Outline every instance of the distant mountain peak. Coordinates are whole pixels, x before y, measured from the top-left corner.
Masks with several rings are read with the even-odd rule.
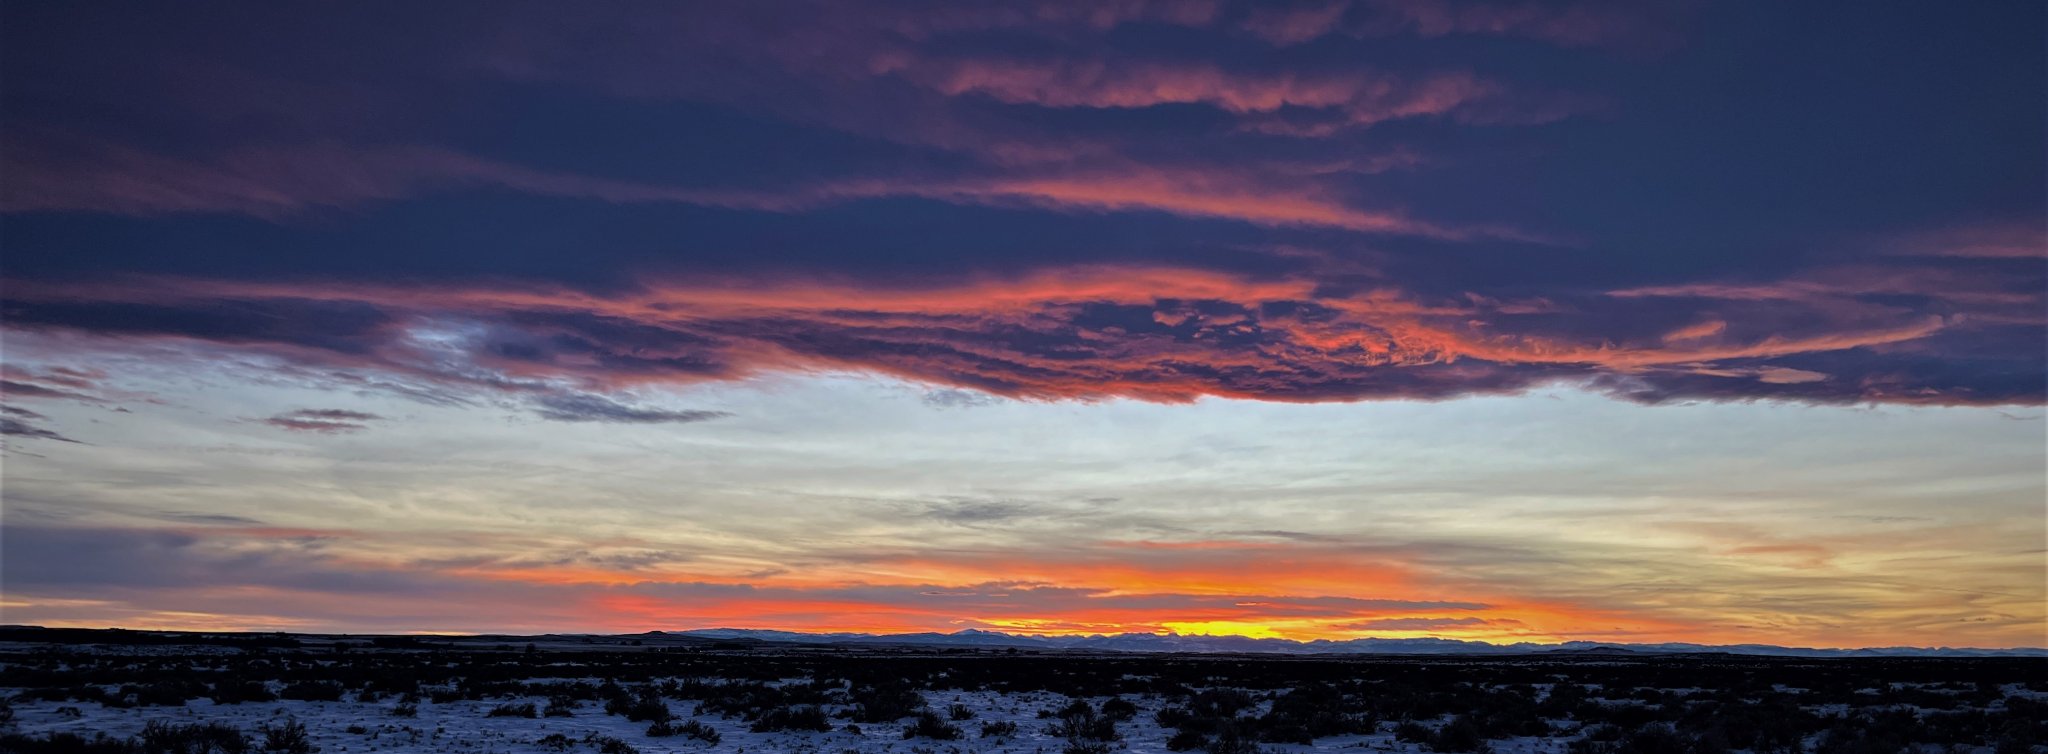
[[[703,639],[746,639],[785,643],[1008,647],[1059,650],[1208,653],[1462,655],[1546,654],[1635,656],[1708,653],[1800,657],[1964,656],[2013,656],[2048,657],[2048,648],[1987,649],[1939,647],[1807,648],[1752,644],[1734,645],[1708,645],[1685,643],[1618,644],[1577,641],[1549,644],[1523,642],[1504,644],[1437,637],[1297,640],[1226,635],[1132,633],[1076,635],[1016,634],[968,627],[951,633],[925,632],[898,634],[846,633],[813,633],[764,629],[713,628],[668,632],[664,634]]]

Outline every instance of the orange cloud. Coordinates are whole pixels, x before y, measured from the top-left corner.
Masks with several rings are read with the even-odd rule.
[[[1839,400],[2029,402],[2039,395],[1914,384],[1911,376],[1885,371],[1864,378],[1869,361],[1832,366],[1813,360],[1842,352],[1920,346],[1954,332],[1968,333],[2027,318],[1995,280],[1970,280],[1941,291],[1903,275],[1818,276],[1757,285],[1686,285],[1617,291],[1577,312],[1551,302],[1537,308],[1475,296],[1431,300],[1393,288],[1332,290],[1305,276],[1260,277],[1186,268],[1126,265],[1050,268],[1014,275],[887,283],[818,277],[651,279],[634,289],[599,292],[553,285],[416,285],[196,280],[45,284],[11,290],[19,326],[38,327],[35,304],[59,313],[97,304],[205,309],[230,300],[319,331],[321,306],[380,311],[378,320],[348,319],[349,332],[302,338],[263,332],[201,336],[306,362],[402,371],[419,378],[529,391],[567,382],[602,390],[736,378],[778,370],[858,370],[1033,399],[1126,397],[1177,403],[1205,396],[1304,401],[1512,392],[1556,381],[1607,382],[1623,393],[1771,394]],[[1609,333],[1644,317],[1690,323],[1641,334]],[[1863,298],[1860,289],[1874,296],[1919,295],[1929,300],[1922,310]],[[471,369],[449,370],[450,348],[472,361]],[[1769,301],[1736,312],[1723,301]],[[460,336],[426,336],[444,323]]]
[[[1346,124],[1359,126],[1412,117],[1442,115],[1500,96],[1502,87],[1467,73],[1444,73],[1413,79],[1363,72],[1259,74],[1235,72],[1209,64],[1062,59],[1035,61],[976,58],[938,59],[891,53],[877,56],[870,65],[873,74],[897,76],[944,94],[985,96],[1002,102],[1061,108],[1139,108],[1173,104],[1202,104],[1240,115],[1273,113],[1286,108],[1325,109],[1341,113]]]

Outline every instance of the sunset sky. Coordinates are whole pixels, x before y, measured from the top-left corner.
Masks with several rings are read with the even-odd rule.
[[[9,3],[0,17],[0,431],[0,624],[367,632],[629,632],[726,626],[821,631],[1166,632],[1275,636],[2008,647],[2048,645],[2048,145],[2048,6],[2035,2],[1075,1],[766,2]]]

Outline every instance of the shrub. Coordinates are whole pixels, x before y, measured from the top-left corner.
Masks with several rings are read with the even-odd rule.
[[[1234,726],[1226,726],[1222,733],[1209,742],[1205,750],[1206,754],[1262,754],[1259,745],[1259,740]]]
[[[320,702],[339,702],[345,690],[339,683],[329,682],[296,682],[287,685],[277,693],[279,697],[290,700]]]
[[[1690,742],[1667,725],[1653,723],[1644,726],[1631,733],[1617,749],[1624,754],[1686,754],[1693,748]],[[1825,738],[1815,750],[1828,751],[1831,736]],[[1903,745],[1878,748],[1896,751],[1904,749]]]
[[[949,709],[949,716],[952,721],[965,721],[975,718],[975,713],[963,704],[954,703]]]
[[[237,704],[248,702],[259,703],[274,701],[278,698],[264,683],[252,680],[246,680],[238,682],[222,681],[214,684],[210,697],[216,705]]]
[[[1006,721],[983,721],[981,728],[981,737],[1013,736],[1017,731],[1017,726],[1014,722]]]
[[[574,711],[578,705],[577,701],[572,697],[558,695],[551,697],[542,714],[546,717],[574,717]]]
[[[187,724],[179,725],[153,719],[147,723],[136,739],[143,751],[161,754],[242,754],[251,748],[248,739],[238,728],[223,723]]]
[[[278,725],[264,724],[260,729],[264,739],[263,747],[265,751],[283,754],[311,754],[317,750],[311,743],[304,725],[294,719],[288,719],[285,723]]]
[[[869,723],[894,721],[915,714],[925,704],[922,695],[900,683],[882,683],[873,685],[856,687],[849,697],[855,707],[857,721]]]
[[[496,706],[487,713],[487,717],[505,717],[538,718],[538,712],[532,703],[507,703]]]
[[[557,751],[567,751],[575,746],[576,742],[565,735],[560,733],[551,733],[535,742],[542,748]]]
[[[615,737],[598,734],[593,732],[586,736],[585,741],[595,747],[600,754],[639,754],[639,750],[622,740]]]
[[[1136,715],[1138,710],[1135,704],[1121,697],[1114,697],[1105,701],[1101,708],[1102,714],[1113,720],[1121,722],[1133,719]]]
[[[638,697],[628,697],[622,694],[614,696],[608,701],[605,708],[607,713],[623,715],[630,722],[660,722],[674,719],[674,714],[653,688],[647,687],[642,689]]]
[[[830,731],[833,726],[821,707],[807,705],[790,707],[779,707],[770,710],[755,721],[751,728],[752,732],[768,732],[790,730]]]
[[[1398,741],[1406,743],[1428,743],[1433,741],[1436,733],[1430,728],[1412,720],[1404,720],[1395,728],[1395,736]]]
[[[722,740],[722,736],[713,728],[693,719],[676,728],[677,733],[703,742],[710,745],[717,745]]]
[[[1454,718],[1439,729],[1431,742],[1431,747],[1438,752],[1482,752],[1486,745],[1477,727],[1468,717],[1462,715]]]
[[[904,729],[903,738],[923,737],[938,740],[954,740],[960,737],[961,731],[958,727],[941,720],[937,714],[928,709],[919,713],[915,722]]]
[[[1207,748],[1209,741],[1207,736],[1194,730],[1181,729],[1168,739],[1165,746],[1171,751],[1188,751]]]
[[[137,704],[143,706],[184,706],[188,700],[201,695],[203,688],[194,683],[184,682],[157,682],[138,686],[123,687],[124,696],[132,694],[135,698]]]
[[[1074,741],[1116,741],[1119,737],[1115,729],[1115,720],[1098,714],[1085,700],[1075,700],[1059,712],[1059,722],[1054,724],[1049,731],[1052,735],[1067,738]]]

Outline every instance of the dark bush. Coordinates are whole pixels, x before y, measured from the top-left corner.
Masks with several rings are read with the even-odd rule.
[[[832,724],[822,709],[816,706],[802,705],[791,707],[780,707],[770,710],[755,721],[751,727],[752,732],[768,732],[790,730],[828,731],[832,729]]]
[[[1058,722],[1051,726],[1048,732],[1052,735],[1067,738],[1071,742],[1087,741],[1112,742],[1119,739],[1113,719],[1099,714],[1085,700],[1075,699],[1059,712]]]
[[[1014,736],[1018,729],[1014,722],[1006,721],[984,721],[981,726],[981,737],[986,738],[991,737]]]
[[[312,744],[304,725],[294,719],[289,719],[281,725],[264,724],[260,729],[263,737],[263,750],[279,754],[310,754],[318,750]]]
[[[640,754],[638,749],[624,741],[615,737],[590,732],[585,739],[585,743],[592,745],[601,754]]]
[[[550,698],[548,703],[541,714],[546,717],[573,717],[578,703],[574,698],[559,695]]]
[[[1193,730],[1183,729],[1178,731],[1166,741],[1166,747],[1172,751],[1188,751],[1207,748],[1210,739],[1205,735]]]
[[[854,688],[849,698],[855,709],[855,719],[859,722],[870,723],[895,721],[915,714],[925,705],[922,695],[899,682],[886,682]]]
[[[171,681],[150,683],[137,686],[127,686],[123,688],[123,696],[132,696],[138,706],[184,706],[187,701],[207,693],[203,687],[196,683]]]
[[[277,695],[271,691],[265,683],[253,680],[225,681],[214,683],[210,697],[215,704],[263,703],[277,700]]]
[[[537,718],[539,714],[534,704],[530,703],[509,703],[501,704],[493,708],[487,713],[487,717],[504,717]]]
[[[1461,715],[1452,719],[1437,730],[1430,744],[1433,750],[1439,752],[1481,752],[1485,750],[1486,744],[1478,728],[1469,717]]]
[[[145,754],[242,754],[250,750],[250,742],[240,729],[223,723],[185,724],[173,724],[160,720],[150,720],[135,740]]]
[[[1135,704],[1121,697],[1113,697],[1103,702],[1101,709],[1103,715],[1118,722],[1129,721],[1135,717],[1138,710]]]
[[[904,729],[903,739],[921,737],[939,740],[955,740],[961,737],[961,729],[943,720],[935,713],[928,709],[918,714],[915,722]]]
[[[722,740],[722,736],[714,729],[696,720],[692,719],[677,727],[676,733],[698,740],[710,745],[717,745]]]
[[[296,682],[287,685],[277,693],[278,697],[290,700],[316,702],[340,702],[345,690],[339,683],[329,682]]]
[[[622,694],[611,698],[605,707],[607,714],[623,715],[630,722],[655,722],[668,721],[674,718],[674,714],[653,688],[643,688],[637,697],[627,697]]]
[[[1404,720],[1398,724],[1394,732],[1396,740],[1406,743],[1431,743],[1435,737],[1435,731],[1427,726],[1411,720]]]

